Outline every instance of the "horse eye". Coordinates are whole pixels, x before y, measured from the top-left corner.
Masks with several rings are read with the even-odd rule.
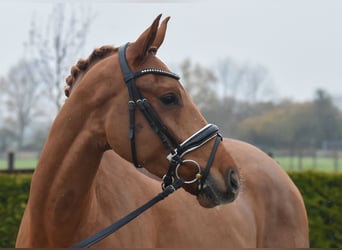
[[[179,103],[178,97],[174,94],[170,93],[171,94],[167,94],[161,97],[160,99],[163,104],[168,106],[173,105],[178,105]]]

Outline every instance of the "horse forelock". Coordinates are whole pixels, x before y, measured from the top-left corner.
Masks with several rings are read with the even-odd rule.
[[[70,74],[66,79],[66,85],[64,90],[66,97],[69,97],[73,87],[74,87],[78,79],[81,74],[86,72],[89,68],[97,62],[104,58],[109,56],[113,53],[118,50],[118,49],[112,46],[106,45],[99,48],[94,49],[87,59],[80,59],[76,64],[71,67]]]

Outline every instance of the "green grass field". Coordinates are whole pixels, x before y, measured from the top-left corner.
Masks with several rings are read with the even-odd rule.
[[[336,162],[336,160],[332,157],[319,157],[315,158],[309,157],[302,157],[301,160],[297,157],[276,157],[274,158],[285,170],[290,171],[313,170],[328,172],[335,172],[336,170],[341,173],[342,169],[342,159],[339,159],[341,160]]]
[[[314,159],[310,157],[303,157],[300,164],[299,157],[275,157],[274,159],[287,171],[315,170],[319,171],[330,172],[336,172],[336,165],[337,167],[337,172],[342,172],[342,158],[337,163],[334,158],[325,157],[321,157]],[[15,159],[15,169],[34,169],[37,164],[38,160],[34,158],[32,159]],[[3,159],[0,159],[0,170],[3,170],[7,168],[7,160]]]
[[[36,159],[16,159],[15,162],[15,169],[34,169],[36,167],[38,160]],[[1,170],[7,169],[8,163],[7,165],[7,160],[1,159],[0,160],[0,170]]]

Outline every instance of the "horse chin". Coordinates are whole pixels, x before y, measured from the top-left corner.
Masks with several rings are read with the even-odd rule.
[[[206,208],[211,208],[222,204],[226,204],[232,202],[237,198],[238,192],[235,190],[227,190],[223,191],[223,189],[218,187],[218,186],[215,181],[211,176],[208,176],[208,178],[204,185],[202,191],[197,195],[197,199],[200,205]]]
[[[202,190],[197,196],[197,199],[200,205],[206,208],[211,208],[221,204],[221,203],[217,198],[212,189],[207,186],[205,186]]]

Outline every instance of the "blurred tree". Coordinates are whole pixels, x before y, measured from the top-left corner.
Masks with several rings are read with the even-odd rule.
[[[23,150],[25,150],[39,152],[41,151],[48,135],[52,122],[47,119],[46,120],[46,116],[45,119],[34,119],[30,125],[28,129],[28,133],[25,137],[25,144],[23,148]]]
[[[38,63],[36,69],[39,73],[39,81],[43,82],[45,86],[45,91],[49,100],[53,102],[57,110],[60,109],[64,95],[63,87],[65,78],[68,74],[71,66],[77,59],[77,57],[84,45],[91,22],[93,21],[94,15],[91,15],[89,9],[85,9],[79,6],[77,10],[72,8],[68,5],[61,3],[57,3],[50,14],[45,27],[39,26],[33,20],[29,35],[29,40],[27,44],[29,56],[34,58]]]
[[[4,94],[3,96],[5,84],[4,78],[0,77],[0,129],[3,125],[3,120],[4,120],[3,116],[5,111],[4,109],[3,100]]]
[[[3,152],[8,149],[11,143],[11,142],[15,140],[15,135],[13,130],[8,122],[6,118],[7,109],[5,107],[6,96],[5,91],[5,80],[4,78],[0,78],[0,152]]]
[[[315,114],[315,121],[317,133],[316,136],[316,146],[321,146],[324,141],[335,141],[342,140],[342,119],[340,110],[334,105],[332,97],[323,89],[317,89],[315,93],[315,97],[313,103],[313,111]]]
[[[233,59],[226,57],[228,58],[223,59],[218,62],[217,69],[217,74],[219,83],[222,85],[223,89],[223,97],[230,97],[237,98],[239,90],[241,89],[243,74],[244,76],[245,69],[238,66],[238,65]]]
[[[279,107],[270,112],[260,116],[252,118],[248,118],[244,121],[242,123],[239,131],[241,136],[254,144],[262,146],[266,148],[285,148],[292,147],[296,148],[301,147],[311,147],[313,144],[313,137],[315,133],[315,124],[312,122],[314,117],[313,115],[311,103],[307,102],[308,103],[294,103],[290,106],[283,107]]]
[[[247,64],[243,66],[243,75],[241,76],[243,79],[243,88],[244,86],[245,99],[254,104],[259,98],[270,98],[274,94],[274,90],[272,84],[272,80],[269,71],[263,66],[259,64],[253,65]]]
[[[288,147],[291,143],[292,133],[292,129],[289,123],[289,119],[288,119],[290,111],[286,108],[280,107],[272,111],[259,116],[256,116],[247,118],[240,123],[238,130],[239,137],[254,144],[266,149],[283,146]]]
[[[306,102],[304,103],[297,103],[292,105],[289,109],[287,127],[290,129],[291,133],[289,136],[292,147],[296,148],[315,147],[315,142],[317,139],[317,129],[315,115],[313,108],[312,102]]]
[[[236,107],[239,103],[238,101],[239,91],[241,91],[243,82],[244,68],[239,67],[239,65],[232,59],[228,57],[224,59],[219,61],[217,67],[217,75],[218,81],[222,87],[223,90],[220,96],[220,102],[217,106],[212,108],[208,107],[205,112],[209,117],[214,115],[217,120],[217,124],[223,123],[220,128],[224,129],[226,134],[231,134],[237,121],[237,116],[236,118],[235,111]],[[207,119],[211,120],[210,118]],[[221,115],[224,114],[224,116]]]
[[[201,111],[205,118],[212,123],[216,124],[220,128],[221,132],[224,136],[232,136],[234,132],[234,128],[236,124],[236,117],[235,113],[233,109],[235,107],[236,99],[232,97],[225,97],[220,99],[215,103],[211,105],[208,105],[202,108]]]
[[[274,98],[275,91],[274,87],[272,83],[272,78],[267,68],[262,65],[258,64],[253,64],[249,63],[241,64],[236,63],[232,58],[226,57],[218,62],[217,67],[217,75],[218,81],[222,88],[220,97],[223,98],[227,97],[231,97],[236,100],[245,100],[251,103],[255,103],[260,100],[270,99]],[[232,103],[233,105],[236,103]]]
[[[0,152],[4,152],[10,148],[12,143],[12,142],[16,140],[16,135],[15,135],[13,130],[8,126],[4,125],[3,124],[0,128]]]
[[[238,131],[239,137],[259,146],[269,147],[316,148],[321,147],[324,141],[333,141],[342,140],[342,118],[340,111],[333,105],[330,97],[326,92],[319,90],[316,95],[316,99],[310,102],[298,103],[289,103],[281,104],[272,111],[259,116],[247,118],[240,123]]]
[[[232,97],[226,97],[218,100],[216,104],[204,107],[202,110],[203,115],[211,122],[217,124],[222,130],[223,135],[231,137],[237,137],[240,135],[238,131],[241,124],[245,119],[261,116],[270,112],[274,110],[277,106],[272,102],[262,102],[252,103],[242,100],[238,100]]]
[[[3,127],[8,134],[16,134],[17,143],[19,148],[23,145],[25,131],[27,127],[31,122],[33,117],[40,113],[37,108],[38,101],[42,91],[40,84],[36,79],[35,74],[35,70],[36,66],[34,62],[28,62],[22,59],[18,64],[11,68],[7,76],[3,81],[2,92],[3,103],[7,108],[4,117],[5,123]]]
[[[187,90],[189,94],[193,99],[196,104],[200,109],[208,105],[212,105],[217,102],[218,98],[215,89],[214,91],[214,86],[216,82],[216,78],[213,72],[209,70],[198,64],[193,65],[189,59],[188,59],[181,63],[181,68],[182,82]]]

